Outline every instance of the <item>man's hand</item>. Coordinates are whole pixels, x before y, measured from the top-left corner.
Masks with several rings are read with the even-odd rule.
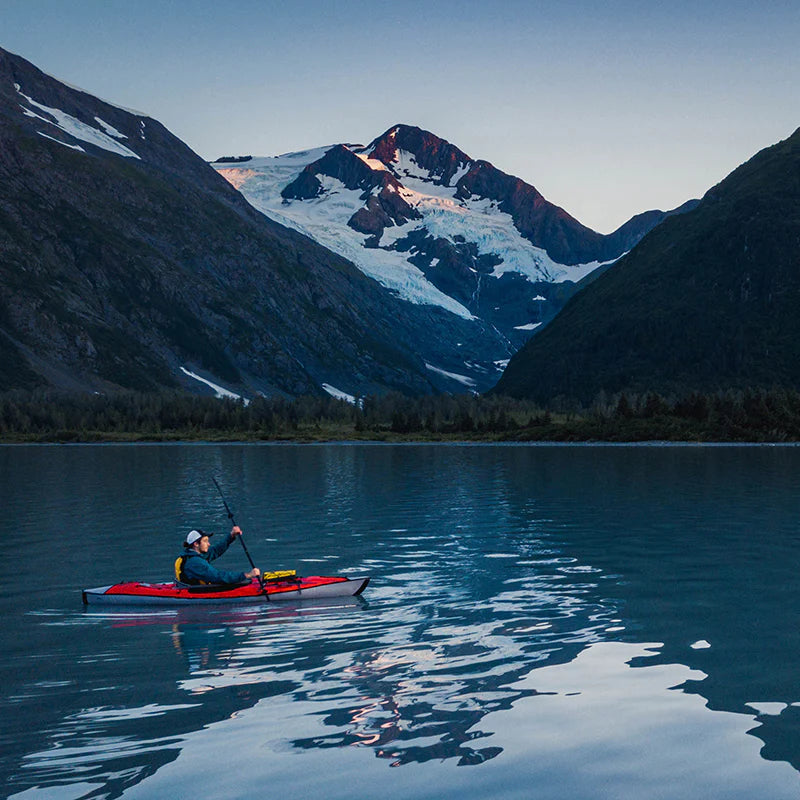
[[[238,536],[242,535],[242,532],[238,525],[234,525],[231,531],[231,536],[235,537]]]
[[[260,576],[261,572],[259,568],[255,567],[253,569],[245,573],[245,577],[249,580]]]

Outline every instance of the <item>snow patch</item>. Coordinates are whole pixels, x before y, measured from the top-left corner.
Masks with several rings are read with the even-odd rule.
[[[352,404],[356,405],[357,401],[356,397],[345,392],[327,383],[323,383],[322,386],[323,390],[336,399],[343,400]]]
[[[105,133],[56,108],[51,108],[37,102],[25,94],[18,88],[17,92],[22,97],[33,107],[48,114],[53,119],[48,119],[23,106],[23,112],[30,117],[34,117],[54,126],[76,139],[93,145],[122,156],[140,159],[138,155]]]
[[[392,170],[399,179],[404,183],[407,178],[413,178],[426,182],[432,182],[433,177],[429,171],[418,165],[416,158],[413,154],[403,150],[397,149],[392,164]]]
[[[292,162],[297,162],[303,167],[318,160],[328,152],[335,145],[327,145],[327,146],[312,148],[306,150],[282,154],[274,157],[270,157],[256,160],[279,163]]]
[[[206,379],[192,372],[181,366],[180,369],[184,374],[208,386],[214,390],[217,398],[222,398],[243,399],[241,395],[237,394]],[[248,399],[243,400],[245,405],[250,404]]]
[[[542,324],[540,321],[535,323],[530,323],[523,325],[514,327],[514,330],[529,331],[535,330],[537,328]]]
[[[35,119],[37,119],[48,124],[53,124],[53,121],[33,112],[33,111],[20,104],[20,107],[23,111],[24,116]]]
[[[465,385],[471,388],[475,387],[475,381],[467,376],[462,375],[455,373],[449,372],[425,362],[426,369],[449,378]]]
[[[253,170],[231,169],[224,169],[222,168],[217,170],[232,186],[238,190],[251,178],[255,177],[259,174]]]
[[[93,117],[97,123],[98,122],[108,135],[118,139],[124,139],[128,138],[126,135],[120,132],[112,126],[97,116]]]
[[[387,171],[386,165],[380,160],[371,158],[365,154],[356,152],[357,157],[361,160],[374,171]]]
[[[57,143],[74,150],[85,153],[86,151],[81,146],[77,145],[72,145],[55,138],[44,133],[40,131],[37,131],[38,134],[43,137]]]
[[[449,184],[452,187],[456,187],[459,181],[468,173],[472,166],[472,162],[468,162],[465,164],[460,162],[458,169],[450,179]]]

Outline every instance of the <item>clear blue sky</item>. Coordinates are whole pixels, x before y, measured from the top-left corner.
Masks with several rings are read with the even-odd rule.
[[[800,124],[800,2],[619,1],[475,2],[468,0],[364,2],[357,0],[232,0],[226,3],[203,0],[0,0],[0,45],[31,60],[43,70],[117,104],[138,109],[158,119],[206,159],[228,154],[271,155],[339,141],[368,141],[398,121],[419,125],[530,183],[585,224],[606,233],[634,214],[650,208],[669,208],[703,192],[760,149],[790,135]]]

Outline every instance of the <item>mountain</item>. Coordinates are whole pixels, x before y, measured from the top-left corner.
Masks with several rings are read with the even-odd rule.
[[[504,350],[495,351],[499,365],[531,337],[531,332],[553,317],[575,290],[575,284],[602,264],[613,261],[670,214],[688,209],[692,202],[674,212],[651,211],[637,216],[611,235],[602,235],[584,226],[560,208],[548,202],[533,186],[469,155],[448,142],[416,126],[395,125],[366,146],[343,143],[271,158],[225,157],[211,165],[267,216],[303,233],[345,257],[398,296],[415,303],[438,307],[461,317],[482,321],[506,340]],[[468,364],[456,370],[471,374]]]
[[[559,395],[589,402],[600,392],[613,393],[621,391],[675,393],[778,386],[800,390],[800,129],[787,139],[758,153],[708,192],[696,208],[657,226],[628,254],[571,299],[555,320],[512,358],[495,392],[547,401]]]
[[[195,392],[357,394],[395,390],[413,394],[465,388],[465,378],[454,369],[471,360],[478,389],[496,380],[495,353],[509,353],[504,339],[487,325],[434,307],[415,304],[391,294],[342,257],[259,213],[225,180],[162,125],[148,116],[122,109],[54,79],[17,55],[0,51],[0,390],[46,386],[85,390],[180,388]]]

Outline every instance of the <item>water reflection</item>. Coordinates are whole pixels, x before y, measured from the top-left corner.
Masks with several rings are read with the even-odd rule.
[[[135,500],[113,461],[134,458],[143,496],[180,517],[214,518],[214,498],[200,487],[210,469],[224,476],[228,494],[248,501],[237,509],[254,554],[268,554],[272,567],[322,563],[374,574],[367,599],[324,604],[128,613],[76,612],[63,593],[108,580],[111,569],[137,576],[144,557],[168,562],[175,548],[147,519],[140,525],[141,550],[109,553],[108,542],[85,540],[80,560],[72,549],[54,586],[33,588],[18,577],[4,591],[18,635],[4,638],[0,773],[11,792],[62,786],[75,797],[119,797],[139,786],[153,797],[174,790],[189,773],[193,792],[208,784],[209,749],[225,740],[232,768],[278,787],[299,769],[349,769],[381,786],[380,769],[400,767],[397,787],[416,796],[487,796],[489,775],[523,795],[534,778],[542,796],[646,796],[678,761],[707,796],[753,797],[726,784],[723,768],[735,752],[741,787],[770,786],[770,798],[796,793],[800,746],[800,713],[795,678],[800,648],[793,567],[800,542],[794,527],[798,506],[790,479],[800,457],[796,451],[676,449],[402,448],[208,448],[54,450],[63,491],[46,497],[9,562],[13,576],[24,576],[37,557],[36,531],[71,513],[70,480],[90,491],[89,471],[98,476],[88,529],[115,530],[129,524]],[[15,460],[13,492],[37,509],[34,476],[43,451],[24,451]],[[586,794],[595,777],[575,763],[602,768],[612,789],[606,795]],[[429,769],[447,770],[447,792],[428,793]],[[696,755],[682,745],[689,732],[706,737]],[[700,795],[673,776],[674,797]],[[663,754],[643,745],[642,735],[651,737]],[[306,759],[286,767],[287,752]]]
[[[383,555],[404,569],[387,578],[371,605],[358,599],[318,604],[235,610],[182,609],[178,612],[141,613],[86,613],[51,619],[43,624],[74,628],[85,645],[103,648],[81,658],[83,674],[78,695],[57,693],[61,713],[70,701],[78,706],[53,724],[46,748],[24,754],[24,768],[13,780],[32,775],[39,786],[75,778],[77,763],[82,781],[102,784],[102,796],[115,797],[176,758],[188,733],[210,727],[279,694],[311,706],[312,734],[285,737],[284,745],[304,751],[358,745],[394,766],[452,759],[459,765],[477,765],[501,754],[503,746],[480,744],[491,732],[482,728],[483,719],[539,692],[512,687],[539,663],[569,662],[588,643],[599,640],[618,611],[614,605],[594,596],[596,571],[565,558],[545,557],[535,573],[520,578],[505,558],[483,558],[470,574],[464,569],[465,548],[449,548],[447,557],[431,563],[430,539],[399,532],[393,537],[395,557]],[[139,703],[107,686],[109,659],[114,680],[148,701]],[[134,672],[142,665],[129,651],[146,646],[150,671],[145,679]],[[85,693],[98,693],[101,705],[86,709]],[[543,548],[525,547],[526,559]],[[107,650],[111,638],[120,650]],[[414,538],[412,553],[406,546]]]

